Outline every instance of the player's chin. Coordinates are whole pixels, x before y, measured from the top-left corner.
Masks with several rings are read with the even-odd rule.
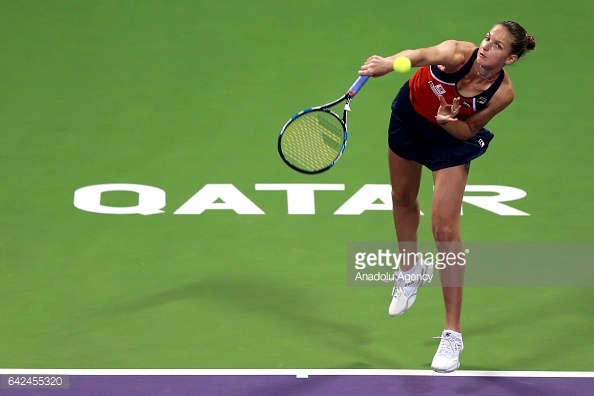
[[[495,64],[491,61],[485,58],[477,58],[476,63],[486,69],[490,69],[496,67],[496,64]]]

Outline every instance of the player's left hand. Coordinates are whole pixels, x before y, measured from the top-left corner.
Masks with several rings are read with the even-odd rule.
[[[460,98],[458,97],[454,99],[451,105],[447,103],[444,97],[441,95],[439,96],[440,106],[437,113],[435,118],[437,123],[441,125],[446,123],[459,120],[456,117],[460,109]]]

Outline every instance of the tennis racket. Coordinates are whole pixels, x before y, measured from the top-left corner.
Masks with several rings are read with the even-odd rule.
[[[350,104],[353,98],[368,80],[370,76],[360,76],[343,96],[327,104],[306,109],[294,115],[283,127],[278,138],[278,151],[283,161],[290,167],[299,172],[309,174],[315,174],[323,172],[334,166],[342,155],[346,147],[348,135],[347,128],[347,114],[350,110]],[[345,101],[342,118],[329,108],[339,105]]]

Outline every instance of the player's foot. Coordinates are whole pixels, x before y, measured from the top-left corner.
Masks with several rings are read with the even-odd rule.
[[[405,272],[399,271],[395,274],[396,280],[392,292],[392,300],[388,311],[390,316],[398,316],[404,313],[412,306],[415,301],[419,287],[431,281],[433,274],[433,265],[426,265],[420,260],[413,268]]]
[[[440,344],[431,364],[432,369],[437,372],[444,373],[449,373],[454,371],[460,367],[459,356],[463,350],[464,347],[461,333],[456,332],[449,330],[443,330],[441,337],[433,337],[441,339]]]

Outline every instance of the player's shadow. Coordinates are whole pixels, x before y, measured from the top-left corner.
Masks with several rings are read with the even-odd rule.
[[[353,320],[350,324],[346,321],[341,323],[329,318],[325,318],[317,308],[320,303],[309,299],[306,291],[295,289],[283,284],[278,286],[252,279],[241,279],[211,278],[190,283],[158,293],[150,295],[115,306],[107,307],[104,313],[110,315],[125,315],[184,300],[193,300],[197,301],[214,300],[218,303],[222,303],[229,312],[262,314],[273,320],[285,322],[289,327],[297,329],[301,332],[317,336],[325,335],[335,343],[338,339],[345,340],[345,345],[367,345],[370,341],[370,336],[367,329]]]

